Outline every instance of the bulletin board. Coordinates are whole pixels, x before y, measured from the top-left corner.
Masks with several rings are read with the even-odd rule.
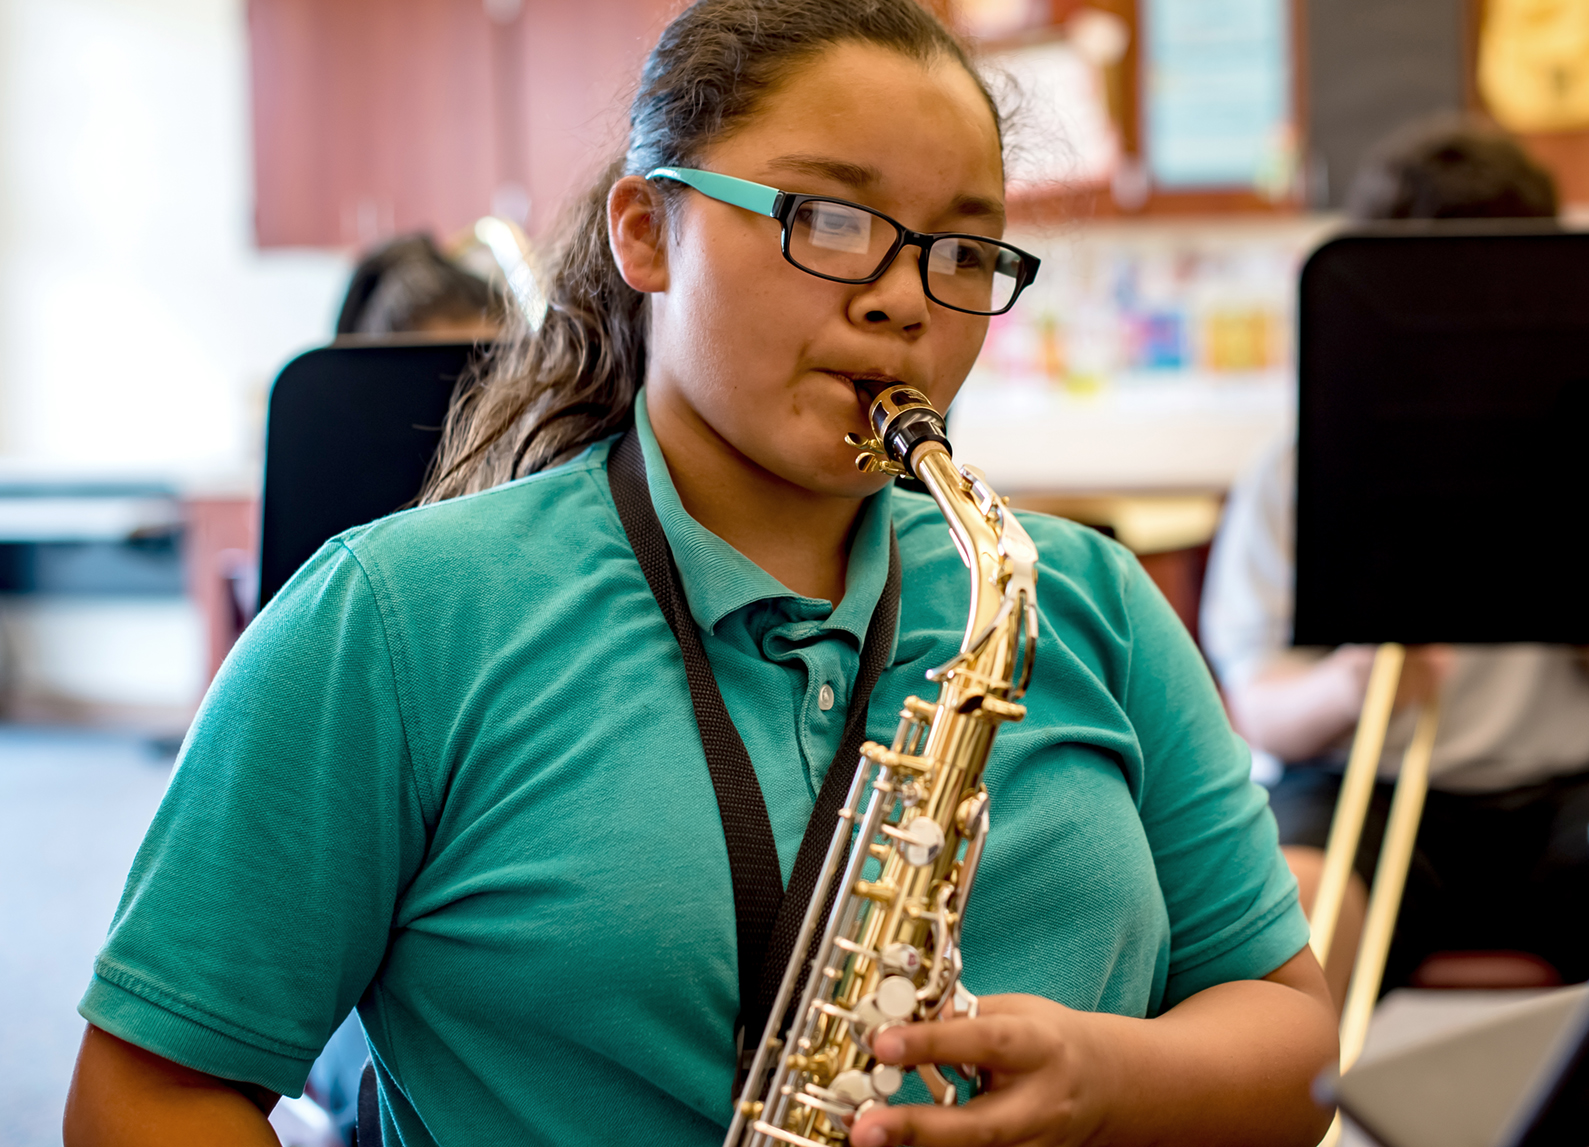
[[[1290,0],[1144,0],[1144,150],[1149,176],[1155,185],[1167,190],[1242,188],[1258,190],[1277,200],[1288,198],[1298,161],[1293,117]]]

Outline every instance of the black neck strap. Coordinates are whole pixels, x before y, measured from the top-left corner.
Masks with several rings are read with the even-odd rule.
[[[901,573],[897,544],[891,528],[887,579],[861,648],[860,665],[840,745],[828,769],[785,891],[767,808],[750,758],[725,706],[688,605],[679,571],[650,499],[643,450],[633,428],[613,448],[607,465],[614,504],[639,564],[682,653],[699,731],[721,818],[730,863],[736,919],[741,1010],[739,1020],[746,1055],[752,1051],[763,1030],[818,877],[844,797],[851,783],[865,736],[869,696],[888,661],[898,617]]]

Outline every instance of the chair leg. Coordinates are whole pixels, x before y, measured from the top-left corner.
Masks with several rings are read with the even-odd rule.
[[[382,1127],[380,1117],[377,1079],[372,1059],[366,1061],[361,1075],[357,1105],[357,1126],[355,1134],[356,1147],[382,1147]]]

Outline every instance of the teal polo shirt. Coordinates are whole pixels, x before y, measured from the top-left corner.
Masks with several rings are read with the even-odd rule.
[[[104,1030],[196,1069],[296,1096],[324,1041],[356,1005],[378,1068],[388,1144],[718,1144],[728,1119],[738,995],[735,923],[727,853],[678,648],[648,588],[615,512],[605,471],[610,439],[565,465],[471,496],[401,513],[338,536],[309,561],[243,635],[205,699],[141,850],[79,1011]],[[1304,947],[1308,935],[1269,813],[1195,646],[1132,556],[1094,531],[1041,515],[1021,515],[1039,550],[1040,638],[1026,721],[1000,731],[985,778],[992,797],[989,843],[964,931],[965,981],[975,993],[1028,992],[1083,1009],[1151,1017],[1217,982],[1264,976]],[[968,576],[931,501],[888,489],[866,503],[852,546],[845,596],[838,605],[793,594],[685,513],[640,403],[637,418],[654,504],[680,567],[694,621],[762,786],[786,877],[844,724],[864,631],[886,575],[888,526],[897,532],[903,574],[899,634],[869,709],[868,735],[887,743],[906,695],[934,693],[923,674],[955,653],[967,618]]]

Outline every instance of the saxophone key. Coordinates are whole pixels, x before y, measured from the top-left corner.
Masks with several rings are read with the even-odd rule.
[[[995,696],[987,695],[980,698],[979,708],[981,713],[1002,721],[1020,722],[1026,714],[1026,707],[1020,704],[1003,700]]]
[[[853,1106],[845,1105],[811,1094],[807,1091],[792,1094],[791,1098],[796,1102],[830,1116],[841,1119],[850,1116],[855,1112]]]
[[[878,1011],[888,1019],[905,1019],[913,1014],[916,1007],[916,986],[912,980],[902,975],[891,975],[882,980],[872,997]]]
[[[918,816],[901,827],[884,824],[881,832],[899,842],[896,851],[909,864],[915,867],[922,867],[932,863],[941,853],[945,844],[945,836],[940,826],[928,816]]]
[[[887,945],[882,954],[882,966],[888,973],[905,976],[914,980],[920,973],[924,965],[924,961],[921,951],[913,945],[901,942],[897,942]]]
[[[884,1101],[898,1091],[903,1082],[903,1075],[899,1068],[889,1065],[878,1065],[869,1072],[852,1068],[840,1073],[822,1095],[827,1098],[848,1104],[858,1112],[861,1107],[869,1102]]]
[[[894,1065],[878,1064],[870,1072],[874,1091],[885,1100],[897,1093],[903,1084],[904,1076],[902,1069]]]

